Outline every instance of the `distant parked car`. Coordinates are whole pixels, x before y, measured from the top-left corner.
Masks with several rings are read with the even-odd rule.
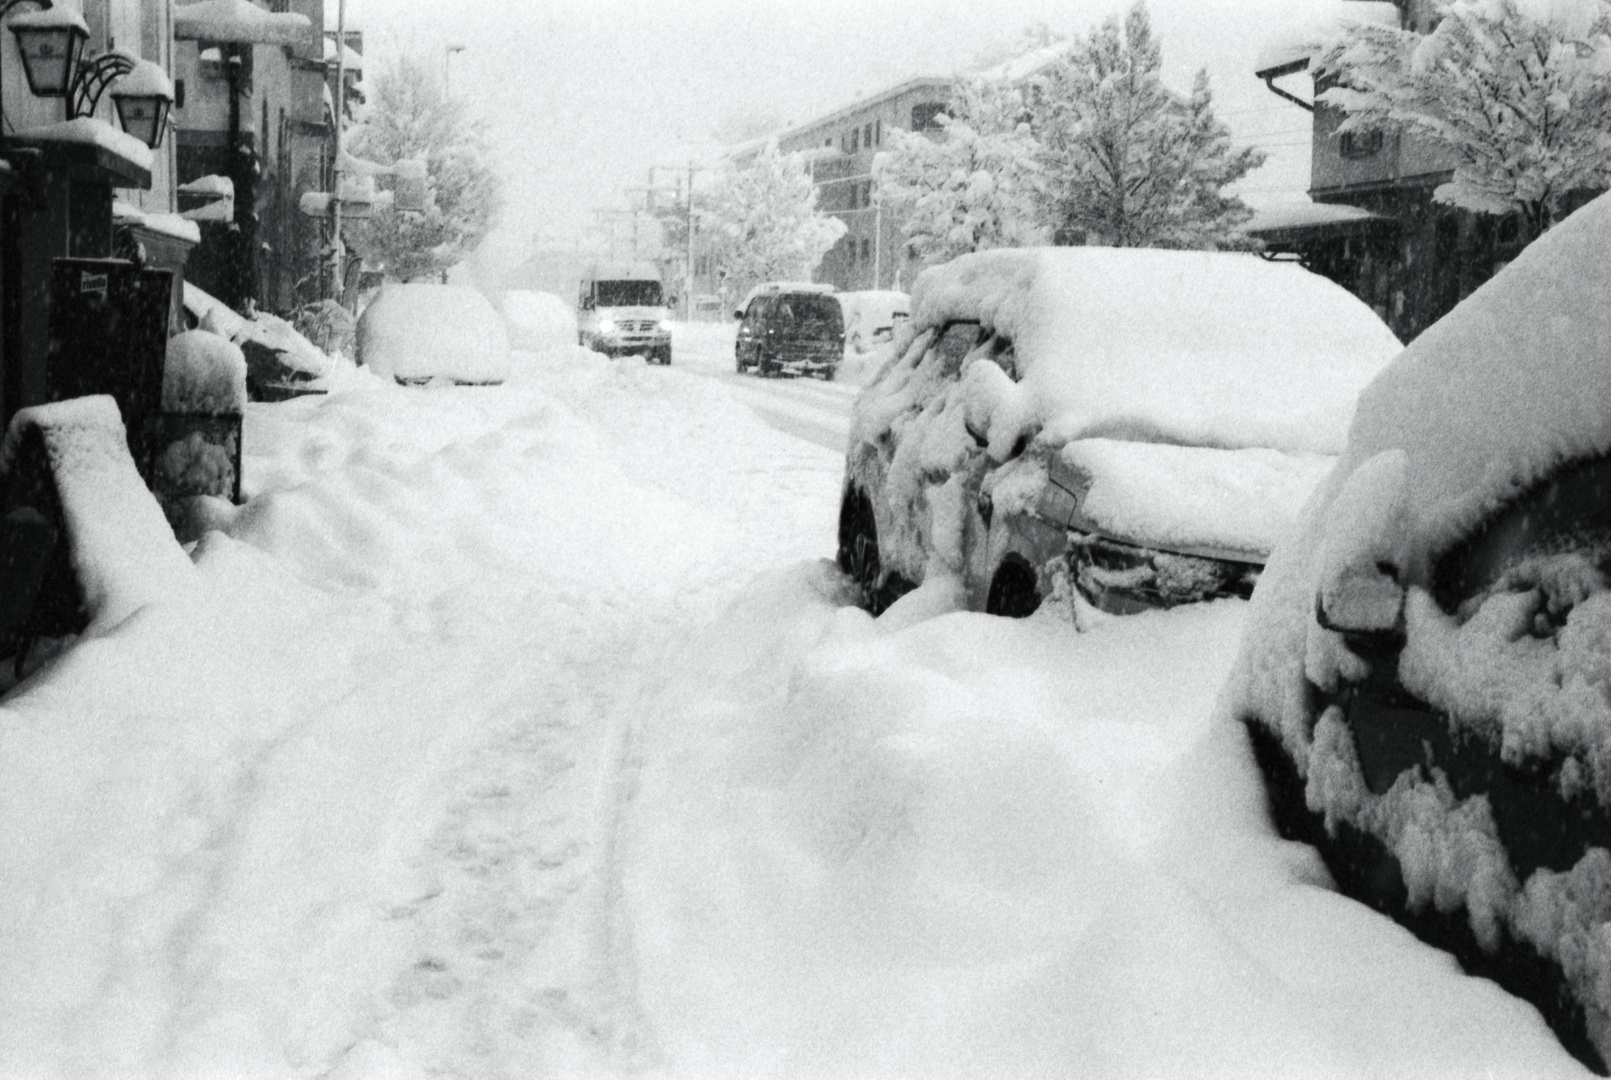
[[[1362,394],[1347,449],[1289,540],[1276,551],[1254,597],[1238,664],[1224,698],[1234,718],[1245,722],[1281,834],[1317,846],[1340,890],[1391,916],[1537,1007],[1571,1053],[1602,1074],[1611,1062],[1611,304],[1611,198],[1601,197],[1558,225],[1409,346]]]
[[[869,290],[837,293],[845,318],[847,346],[855,352],[867,352],[893,340],[896,328],[910,317],[910,296],[905,292],[886,290]]]
[[[845,352],[845,326],[842,310],[831,286],[796,283],[772,283],[756,288],[735,313],[739,321],[735,342],[736,369],[741,375],[752,369],[762,375],[814,375],[831,381]]]
[[[1004,615],[1027,616],[1050,594],[1077,592],[1099,608],[1118,613],[1250,592],[1271,546],[1342,449],[1355,396],[1401,346],[1372,310],[1334,284],[1297,266],[1242,254],[1094,248],[996,250],[972,254],[924,272],[914,285],[911,323],[901,330],[891,357],[855,401],[839,526],[839,562],[875,613],[934,572],[958,577],[973,609]]]
[[[404,384],[421,385],[437,381],[471,385],[501,384],[509,375],[511,360],[506,329],[498,312],[484,296],[473,288],[431,283],[386,284],[360,315],[357,328],[358,361],[376,374]]]

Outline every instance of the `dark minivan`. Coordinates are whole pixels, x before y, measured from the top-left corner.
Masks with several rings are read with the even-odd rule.
[[[840,303],[826,287],[772,285],[755,290],[745,307],[735,313],[740,321],[735,345],[736,369],[741,374],[753,369],[763,376],[812,374],[831,381],[843,356],[845,340],[844,321]]]

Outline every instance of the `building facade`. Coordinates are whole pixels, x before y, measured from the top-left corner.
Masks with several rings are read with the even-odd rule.
[[[1247,229],[1274,254],[1286,254],[1344,286],[1371,306],[1404,342],[1414,338],[1515,257],[1525,242],[1519,217],[1479,214],[1434,201],[1433,191],[1452,177],[1453,160],[1412,135],[1378,131],[1337,134],[1346,116],[1340,109],[1283,87],[1278,81],[1288,77],[1309,78],[1314,94],[1324,93],[1329,83],[1310,72],[1310,48],[1297,44],[1291,49],[1267,48],[1255,73],[1276,93],[1312,113],[1311,206],[1261,211]],[[1439,18],[1432,0],[1396,0],[1392,3],[1351,0],[1362,18],[1421,33],[1432,32]]]
[[[925,77],[911,80],[779,135],[779,151],[804,154],[818,191],[818,208],[841,219],[847,231],[824,257],[814,278],[843,290],[907,289],[920,266],[905,246],[901,219],[882,204],[873,172],[874,156],[884,148],[890,131],[938,131],[937,117],[943,112],[951,94],[952,79]]]

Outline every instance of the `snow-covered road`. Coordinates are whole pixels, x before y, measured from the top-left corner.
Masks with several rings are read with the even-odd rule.
[[[752,374],[739,375],[735,370],[733,345],[735,329],[734,324],[692,324],[678,324],[674,336],[674,364],[683,369],[724,382],[736,400],[746,405],[774,429],[842,455],[848,442],[850,409],[859,387],[858,380],[868,366],[864,361],[846,365],[846,378],[831,383],[813,379],[764,379]]]
[[[1082,634],[1052,610],[1020,623],[952,610],[945,589],[919,589],[876,621],[850,605],[831,557],[843,454],[776,430],[715,370],[608,360],[567,345],[530,357],[505,387],[407,390],[356,372],[328,397],[252,406],[247,423],[248,504],[194,551],[196,586],[76,645],[5,700],[0,736],[0,1075],[421,1080],[427,1076],[775,1077],[1580,1075],[1533,1012],[1330,890],[1313,854],[1271,836],[1244,740],[1211,710],[1243,620],[1239,601],[1103,623]],[[779,382],[791,394],[835,389]]]

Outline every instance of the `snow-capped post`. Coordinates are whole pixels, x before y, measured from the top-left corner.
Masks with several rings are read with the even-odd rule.
[[[873,165],[880,209],[884,200],[905,211],[904,233],[912,250],[928,263],[939,263],[975,250],[1043,244],[1049,238],[1042,209],[1045,171],[1039,157],[1039,145],[1030,129],[1022,93],[1009,82],[967,77],[957,82],[936,139],[925,133],[891,129],[888,138],[891,148],[876,157]]]
[[[1046,207],[1057,243],[1174,248],[1242,248],[1252,246],[1241,230],[1253,213],[1239,199],[1223,194],[1225,188],[1262,164],[1266,154],[1255,148],[1233,149],[1228,128],[1214,115],[1206,71],[1198,71],[1190,95],[1179,94],[1163,84],[1161,51],[1143,3],[1136,3],[1121,24],[1114,16],[1088,36],[1078,39],[1040,79],[1032,110],[1032,127],[1041,144],[1042,161],[1048,177]]]
[[[702,220],[710,226],[717,248],[716,257],[729,273],[729,282],[742,290],[766,280],[806,280],[847,227],[839,218],[821,213],[817,207],[817,189],[799,156],[781,153],[772,141],[746,164],[729,166],[713,184]]]
[[[247,365],[241,348],[225,337],[197,328],[169,339],[163,373],[161,413],[147,421],[146,448],[150,456],[150,487],[180,540],[191,540],[186,524],[191,499],[205,495],[235,503],[239,498],[244,404],[247,399]]]
[[[1530,242],[1556,221],[1565,195],[1611,185],[1611,3],[1606,0],[1453,0],[1440,5],[1441,20],[1429,34],[1364,23],[1348,26],[1314,61],[1317,80],[1336,80],[1318,99],[1347,113],[1338,135],[1388,129],[1411,135],[1448,154],[1454,163],[1452,179],[1435,190],[1434,199],[1482,214],[1518,214]]]

